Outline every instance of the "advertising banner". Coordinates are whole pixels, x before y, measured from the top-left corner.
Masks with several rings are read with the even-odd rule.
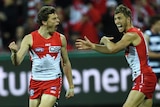
[[[106,55],[93,52],[84,52],[80,53],[74,52],[76,53],[70,53],[69,55],[72,66],[73,77],[73,81],[75,85],[75,96],[72,98],[68,100],[65,99],[65,92],[68,87],[68,85],[66,81],[66,77],[64,75],[63,88],[59,102],[60,107],[61,106],[78,106],[82,105],[83,106],[87,105],[92,106],[92,105],[96,106],[103,105],[122,105],[126,99],[129,92],[132,86],[131,71],[127,64],[125,59],[123,55],[120,53],[113,55]],[[29,58],[27,56],[20,66],[13,66],[11,62],[10,57],[9,55],[3,56],[4,55],[0,56],[0,107],[27,107],[28,105],[28,88],[30,76],[30,72],[31,66]],[[154,95],[154,105],[160,105],[160,87],[157,83],[156,91]]]

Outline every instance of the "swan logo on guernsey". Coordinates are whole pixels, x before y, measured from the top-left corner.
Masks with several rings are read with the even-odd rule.
[[[54,52],[58,53],[60,50],[60,46],[50,46],[49,49],[50,54],[51,53],[56,53]]]

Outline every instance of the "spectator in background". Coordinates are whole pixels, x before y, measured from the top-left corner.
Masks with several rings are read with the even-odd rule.
[[[36,18],[38,10],[42,7],[42,1],[40,0],[28,0],[27,7],[28,5],[27,14],[28,12],[28,17],[33,19],[33,22],[36,23]]]
[[[150,19],[150,29],[149,29],[144,32],[146,38],[147,44],[148,42],[149,57],[150,60],[149,63],[153,70],[156,74],[158,80],[159,86],[160,88],[160,15],[154,15],[156,16],[152,16]]]
[[[20,48],[20,45],[23,38],[25,34],[25,30],[23,26],[18,26],[16,29],[16,42],[19,48]]]
[[[38,11],[42,6],[42,1],[40,0],[28,0],[27,5],[27,17],[25,25],[24,23],[25,30],[25,34],[27,34],[35,30],[39,27],[36,22],[37,17],[36,17],[38,13]]]
[[[25,34],[29,34],[28,33],[33,31],[37,29],[38,27],[38,26],[35,22],[32,17],[28,17],[26,20],[26,23],[24,24]]]
[[[18,26],[24,25],[24,23],[25,23],[27,18],[27,14],[26,10],[28,9],[26,9],[27,7],[26,3],[27,5],[27,1],[25,0],[16,0],[16,4],[18,12]]]
[[[83,17],[83,15],[87,13],[88,9],[87,4],[86,6],[82,0],[72,0],[72,3],[70,7],[69,8],[69,23],[71,27],[72,30],[78,30],[77,27],[77,25],[78,27]]]
[[[101,16],[100,15],[99,11],[94,7],[92,3],[86,4],[81,0],[73,0],[73,5],[71,5],[69,12],[70,15],[69,19],[70,19],[69,21],[71,32],[79,32],[81,36],[82,39],[85,35],[90,39],[90,40],[96,43],[100,42],[99,41],[99,39],[97,27],[97,23],[101,22],[100,21]],[[93,18],[94,15],[96,18]],[[97,15],[98,17],[96,17]]]
[[[115,24],[114,23],[114,19],[113,21],[114,17],[114,11],[116,7],[118,4],[116,1],[117,0],[107,0],[106,4],[107,10],[107,11],[102,17],[102,22],[101,22],[103,27],[102,28],[103,35],[101,36],[105,36],[104,35],[108,37],[113,37],[115,38],[111,41],[115,42],[119,41],[121,37],[121,32],[120,34]],[[117,36],[118,35],[120,36]]]
[[[149,0],[149,4],[152,5],[153,9],[155,10],[156,14],[160,14],[160,0]]]
[[[70,32],[68,41],[67,50],[70,51],[76,50],[78,48],[75,47],[75,43],[78,38],[81,38],[81,36],[79,32]]]
[[[149,4],[148,0],[134,0],[134,2],[131,1],[133,0],[123,0],[123,3],[129,7],[132,11],[133,17],[133,25],[137,27],[141,28],[142,31],[144,31],[148,26],[149,17],[155,15],[156,12],[152,6],[152,5]]]
[[[66,20],[66,12],[62,7],[58,6],[57,5],[56,10],[57,14],[60,20],[60,23],[58,27],[57,31],[65,35],[68,41],[68,20]]]
[[[18,23],[21,23],[22,27],[24,23],[25,34],[27,34],[32,31],[33,31],[39,27],[36,22],[36,18],[37,10],[44,5],[51,5],[56,6],[60,9],[57,9],[61,15],[60,14],[60,18],[62,15],[62,21],[59,27],[58,31],[66,35],[67,41],[70,32],[79,32],[79,33],[82,39],[83,38],[85,34],[91,41],[99,43],[98,42],[99,40],[103,35],[108,34],[107,36],[108,36],[120,35],[118,31],[115,26],[115,24],[111,23],[112,21],[114,7],[115,3],[116,5],[120,3],[126,4],[133,12],[133,25],[140,28],[144,31],[148,26],[148,18],[156,13],[160,12],[160,0],[61,0],[9,0],[1,0],[0,3],[0,17],[0,21],[5,23],[4,21],[6,16],[4,14],[1,10],[3,10],[3,4],[6,2],[10,1],[14,1],[16,5],[16,8],[18,16],[14,15],[13,19],[12,17],[12,22],[17,16],[17,25],[15,24],[13,25],[18,27]],[[8,33],[4,33],[5,27],[1,27],[2,24],[0,22],[1,37],[2,39],[2,36],[6,38],[8,37]],[[121,36],[117,37],[117,36],[112,41],[116,42],[117,41],[121,38]],[[26,8],[27,6],[27,11],[22,11],[24,7]],[[16,27],[11,31],[15,33]],[[25,2],[25,6],[21,5],[21,4]],[[5,44],[4,41],[3,44]]]
[[[59,6],[63,8],[63,9],[67,9],[72,3],[73,0],[55,0],[56,7],[57,6]]]
[[[84,15],[84,19],[85,19],[83,23],[85,24],[82,26],[86,26],[82,29],[83,33],[82,36],[83,38],[85,34],[88,38],[90,38],[90,40],[95,42],[98,43],[98,41],[99,41],[102,34],[101,29],[102,25],[101,20],[102,15],[105,13],[106,10],[105,3],[107,1],[101,0],[98,1],[94,0],[93,1],[91,0],[91,3],[88,3],[88,8],[89,8],[88,12]],[[99,5],[101,5],[101,6],[100,10],[99,7],[98,9]],[[103,8],[105,11],[102,11]],[[86,30],[87,28],[88,30],[88,31]]]
[[[87,3],[92,5],[92,8],[89,9],[90,12],[89,13],[89,15],[93,22],[94,20],[94,23],[99,22],[99,21],[101,17],[101,16],[105,14],[107,10],[106,3],[108,0],[89,0],[91,1]],[[90,13],[95,13],[93,15],[91,14]],[[98,16],[95,16],[96,15]]]
[[[16,37],[15,36],[16,27],[17,27],[19,23],[18,23],[20,18],[22,17],[17,13],[19,13],[18,10],[18,6],[16,4],[16,0],[3,0],[3,4],[1,8],[0,6],[0,18],[1,34],[3,44],[1,45],[3,45],[3,49],[4,51],[8,51],[8,46],[11,41],[15,40]]]

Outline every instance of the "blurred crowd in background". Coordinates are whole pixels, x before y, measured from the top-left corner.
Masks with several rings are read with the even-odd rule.
[[[67,47],[68,51],[72,51],[76,50],[74,43],[77,38],[82,38],[86,35],[92,42],[99,43],[100,38],[103,36],[114,36],[113,42],[117,42],[121,38],[121,34],[118,31],[114,23],[113,14],[114,14],[114,10],[117,5],[122,4],[126,5],[132,10],[133,16],[133,25],[140,28],[143,31],[149,28],[149,21],[148,21],[150,17],[160,13],[160,0],[0,0],[0,52],[9,52],[8,45],[11,41],[16,41],[17,44],[20,44],[23,37],[38,28],[36,21],[36,16],[39,9],[44,5],[51,5],[57,7],[57,13],[61,21],[61,22],[57,31],[58,31],[66,36],[68,43]]]

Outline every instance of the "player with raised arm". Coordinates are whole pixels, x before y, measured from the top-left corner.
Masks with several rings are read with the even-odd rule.
[[[150,66],[148,64],[148,52],[144,37],[142,31],[132,25],[132,21],[131,12],[129,8],[123,5],[119,5],[115,10],[114,15],[114,21],[119,31],[119,32],[123,33],[123,37],[119,41],[115,43],[110,40],[114,38],[104,37],[106,36],[102,37],[99,44],[92,43],[89,39],[85,37],[85,40],[81,39],[77,39],[76,43],[75,43],[77,48],[81,50],[86,49],[90,49],[103,53],[109,54],[116,53],[122,50],[125,50],[125,56],[128,63],[132,71],[132,79],[134,83],[134,84],[131,91],[130,92],[126,101],[123,105],[123,107],[152,107],[153,100],[152,102],[152,100],[155,89],[157,79],[155,74],[152,70]]]
[[[11,59],[13,64],[16,65],[20,65],[27,53],[29,52],[32,64],[31,74],[31,78],[29,88],[30,98],[29,103],[29,107],[53,107],[55,103],[60,96],[62,84],[62,72],[60,66],[62,65],[63,71],[67,78],[69,86],[69,88],[66,93],[66,98],[70,98],[74,96],[74,87],[72,79],[71,64],[68,55],[67,51],[66,46],[67,45],[65,36],[56,31],[60,21],[56,13],[56,9],[54,7],[50,6],[44,6],[38,11],[37,21],[40,26],[39,29],[32,32],[24,37],[21,43],[20,49],[18,49],[18,47],[15,42],[10,42],[9,47],[11,51]],[[63,62],[64,63],[60,63],[62,58]]]

